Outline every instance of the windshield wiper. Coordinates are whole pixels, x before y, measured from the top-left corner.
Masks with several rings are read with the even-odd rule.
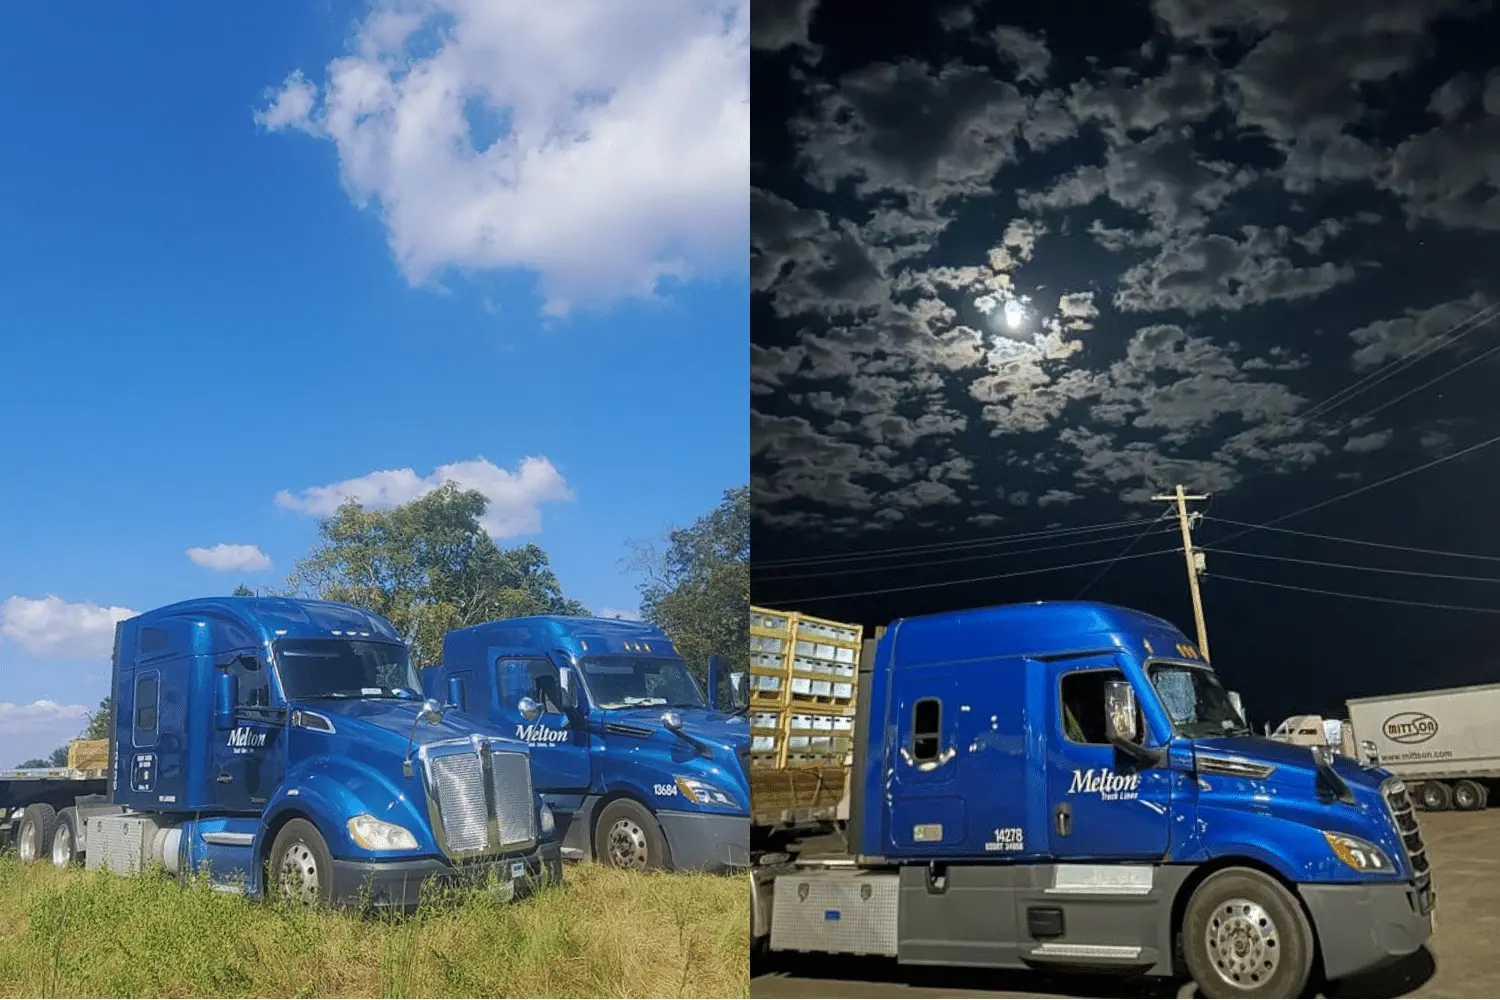
[[[345,692],[327,692],[311,696],[307,696],[302,700],[332,700],[355,699],[361,697]]]

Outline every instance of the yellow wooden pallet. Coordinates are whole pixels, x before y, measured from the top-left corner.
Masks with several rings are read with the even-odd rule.
[[[752,606],[750,617],[751,670],[752,766],[763,768],[838,766],[846,754],[857,701],[858,662],[863,634],[862,626],[791,612]]]

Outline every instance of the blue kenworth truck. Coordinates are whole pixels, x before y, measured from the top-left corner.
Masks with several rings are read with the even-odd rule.
[[[203,872],[216,887],[256,895],[278,892],[304,902],[412,910],[429,883],[481,881],[516,899],[548,880],[561,880],[561,860],[553,816],[533,788],[529,747],[490,724],[445,714],[440,703],[425,700],[406,646],[392,625],[377,615],[346,605],[310,600],[236,597],[190,600],[119,622],[113,660],[114,716],[109,769],[99,790],[95,774],[0,782],[23,855],[127,873],[155,865],[181,877]]]
[[[820,857],[760,856],[752,873],[752,938],[772,951],[884,955],[909,964],[1111,971],[1169,977],[1187,973],[1209,997],[1296,997],[1315,976],[1342,979],[1420,950],[1431,936],[1434,895],[1423,839],[1408,793],[1398,778],[1325,749],[1293,746],[1253,736],[1234,697],[1184,634],[1164,620],[1102,603],[1062,602],[994,607],[898,620],[867,646],[860,672],[846,853]]]
[[[490,722],[530,746],[537,787],[556,814],[564,856],[643,870],[660,868],[728,872],[749,866],[748,722],[741,710],[721,711],[715,706],[715,681],[707,698],[666,635],[648,623],[587,617],[537,616],[498,621],[452,631],[444,637],[442,664],[423,670],[426,695]],[[740,692],[744,677],[729,686]]]

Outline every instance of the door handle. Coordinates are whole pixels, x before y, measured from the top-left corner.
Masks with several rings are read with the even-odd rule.
[[[220,772],[216,779],[219,784],[228,784],[232,782],[232,776],[227,772]]]
[[[1071,804],[1064,803],[1056,806],[1054,813],[1055,829],[1060,836],[1068,836],[1071,832],[1072,819]]]

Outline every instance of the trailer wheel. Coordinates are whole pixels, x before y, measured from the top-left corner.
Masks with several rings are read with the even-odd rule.
[[[40,859],[50,848],[56,817],[55,809],[49,804],[39,803],[24,807],[17,831],[17,846],[21,862],[33,862]]]
[[[595,855],[599,862],[607,865],[644,871],[670,867],[666,841],[653,815],[642,805],[630,799],[617,799],[601,810],[595,825]]]
[[[1423,810],[1434,812],[1446,811],[1452,808],[1453,802],[1453,789],[1443,781],[1424,781],[1418,791],[1418,798]]]
[[[1185,911],[1182,929],[1182,949],[1200,996],[1216,998],[1264,998],[1301,996],[1311,973],[1315,944],[1312,929],[1295,896],[1273,878],[1251,869],[1229,868],[1210,875],[1194,892]]]
[[[51,859],[54,866],[61,869],[80,864],[83,860],[83,853],[79,850],[78,823],[77,809],[68,806],[58,815],[50,846]]]
[[[322,836],[311,822],[301,819],[291,819],[282,828],[273,842],[268,865],[267,884],[282,900],[309,905],[327,906],[332,902],[333,882],[332,857]]]
[[[1483,809],[1486,803],[1485,789],[1476,782],[1466,779],[1457,782],[1453,787],[1452,797],[1454,806],[1460,811],[1471,811]]]

